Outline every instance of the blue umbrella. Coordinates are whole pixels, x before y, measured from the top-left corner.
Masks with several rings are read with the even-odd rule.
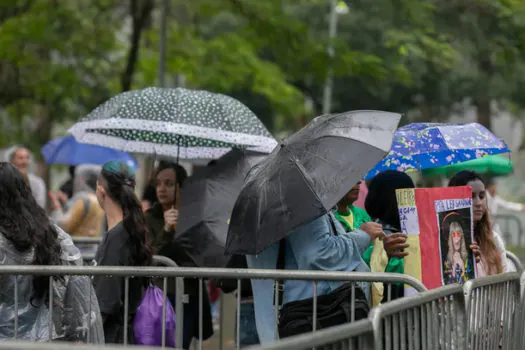
[[[41,152],[47,164],[79,165],[84,164],[101,165],[111,160],[118,160],[126,163],[131,166],[136,167],[138,166],[137,162],[131,154],[113,149],[89,144],[79,143],[72,135],[51,140],[46,145],[42,147]]]
[[[389,170],[405,171],[412,170],[421,170],[455,164],[495,154],[510,152],[505,142],[494,135],[487,129],[478,123],[461,124],[443,123],[413,123],[400,128],[396,132],[389,154],[366,175],[365,180],[370,179],[382,171]]]

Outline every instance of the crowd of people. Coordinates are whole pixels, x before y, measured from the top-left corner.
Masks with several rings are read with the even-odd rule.
[[[179,216],[180,190],[187,176],[186,171],[178,164],[161,162],[155,172],[151,186],[147,188],[141,201],[135,194],[135,171],[123,162],[111,161],[100,167],[79,167],[70,169],[71,178],[54,194],[49,196],[52,208],[50,214],[44,209],[47,195],[43,180],[28,172],[30,154],[24,147],[14,148],[7,161],[0,164],[0,262],[11,265],[82,265],[82,254],[95,253],[95,266],[149,266],[153,255],[165,255],[182,267],[195,266],[187,251],[174,241]],[[359,182],[344,196],[333,210],[292,232],[257,255],[233,256],[228,267],[275,269],[281,259],[281,268],[288,270],[303,270],[385,272],[404,273],[404,259],[407,255],[407,236],[401,230],[395,190],[416,187],[410,176],[399,171],[384,171],[367,183]],[[15,276],[2,275],[0,295],[0,340],[15,337],[14,318],[18,318],[16,338],[36,341],[51,339],[79,342],[102,343],[122,343],[124,335],[124,278],[97,276],[92,279],[83,276],[55,277],[51,287],[47,277]],[[481,175],[463,170],[450,179],[449,186],[471,186],[474,227],[474,241],[468,248],[474,253],[478,276],[495,275],[509,270],[503,239],[492,223],[491,208],[499,203],[492,183],[484,182]],[[275,340],[274,282],[270,280],[252,280],[241,283],[242,290],[240,338],[242,346],[271,342]],[[200,301],[198,280],[185,279],[185,292],[190,297],[184,308],[183,343],[178,345],[187,350],[193,338],[199,338],[199,301],[203,302],[202,337],[207,340],[213,333],[209,293],[204,292]],[[314,297],[312,282],[289,280],[283,283],[282,304]],[[129,280],[129,326],[140,302],[147,282],[139,278]],[[96,252],[88,246],[75,247],[70,236],[104,237]],[[326,295],[342,286],[344,282],[317,282],[317,295]],[[381,271],[371,262],[373,254],[386,254],[389,263]],[[225,293],[234,292],[238,287],[222,279],[213,281]],[[390,296],[394,299],[404,297],[403,285],[392,284]],[[175,306],[175,282],[169,280],[167,298]],[[371,287],[361,282],[359,286],[371,304]],[[364,186],[367,192],[363,207],[355,205]],[[49,302],[53,303],[53,324],[49,324]],[[132,328],[127,331],[128,343],[134,344]]]

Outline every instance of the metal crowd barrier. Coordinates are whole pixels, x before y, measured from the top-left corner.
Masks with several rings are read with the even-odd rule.
[[[525,245],[523,232],[524,232],[520,218],[515,215],[503,214],[497,214],[494,221],[498,224],[504,239],[509,245],[511,241],[510,239],[514,234],[516,244],[521,247]],[[499,225],[503,222],[504,224]]]
[[[520,302],[519,307],[516,312],[514,321],[515,327],[515,331],[514,333],[515,337],[514,341],[515,345],[515,349],[525,349],[525,273],[522,273],[520,280]]]
[[[257,346],[248,347],[247,350],[251,349],[280,350],[309,350],[317,348],[322,349],[341,349],[369,350],[373,349],[374,340],[373,335],[373,323],[368,319],[364,319],[356,322],[335,327],[313,333],[306,334],[288,338],[268,345],[263,347]]]
[[[466,349],[466,331],[463,327],[466,323],[465,307],[462,288],[458,285],[450,285],[410,297],[398,299],[379,306],[373,309],[369,317],[373,324],[375,349],[451,349]]]
[[[0,341],[0,350],[71,350],[72,348],[76,350],[148,350],[158,350],[158,347],[154,347],[134,346],[124,347],[121,345],[99,345],[79,344],[75,344],[73,347],[70,343],[56,342],[43,343],[39,342],[17,341]]]
[[[406,275],[390,273],[370,273],[315,271],[288,271],[253,269],[214,269],[166,267],[120,267],[98,266],[28,266],[2,265],[0,269],[0,275],[8,275],[19,276],[23,275],[40,276],[48,276],[51,285],[55,276],[114,276],[123,277],[125,285],[124,315],[123,328],[125,333],[128,328],[129,301],[128,295],[130,278],[139,277],[157,277],[163,279],[165,300],[168,279],[174,278],[178,281],[176,286],[183,285],[183,278],[198,279],[199,304],[198,308],[199,330],[198,348],[203,350],[203,306],[202,299],[204,286],[203,281],[207,279],[219,278],[236,280],[239,286],[241,279],[299,280],[312,281],[314,311],[317,307],[316,281],[372,282],[395,283],[403,283],[409,285],[420,292],[425,291],[425,287],[418,280]],[[177,345],[182,344],[181,334],[183,327],[183,322],[177,311],[177,334],[176,341]],[[237,319],[239,322],[241,293],[237,293]],[[177,288],[177,300],[182,300],[181,290]],[[181,301],[176,306],[177,310],[182,310]],[[238,335],[235,348],[240,348]],[[240,331],[240,325],[237,321],[237,335]],[[53,299],[52,290],[48,298]],[[124,341],[126,346],[127,334],[125,334]],[[313,315],[314,323],[317,315]]]
[[[90,244],[97,245],[101,243],[102,239],[101,237],[85,237],[77,236],[73,236],[71,237],[75,245],[78,244]]]
[[[507,259],[507,260],[511,262],[514,267],[516,272],[520,273],[523,272],[523,267],[521,262],[519,258],[513,253],[509,251],[506,251]]]
[[[515,335],[514,321],[515,313],[519,308],[520,298],[520,282],[518,273],[506,273],[485,278],[481,278],[468,281],[464,286],[466,309],[467,314],[469,317],[469,342],[473,349],[497,349],[500,344],[503,349],[510,349],[514,341]]]
[[[302,350],[315,348],[320,349],[362,349],[387,350],[398,349],[447,350],[451,349],[490,350],[525,350],[525,272],[520,276],[516,273],[507,273],[468,281],[463,287],[456,285],[450,285],[409,297],[394,300],[381,305],[372,310],[368,319],[353,323],[285,339],[272,344],[249,348],[253,350]]]

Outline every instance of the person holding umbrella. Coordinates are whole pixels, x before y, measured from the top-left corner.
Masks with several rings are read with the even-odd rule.
[[[245,254],[249,268],[264,269],[370,272],[362,256],[372,240],[384,238],[382,225],[372,222],[366,223],[356,230],[347,233],[332,213],[332,209],[371,168],[386,155],[391,146],[393,135],[401,116],[397,114],[379,111],[354,111],[317,117],[305,127],[281,142],[280,146],[248,173],[242,190],[233,209],[225,248],[228,254]],[[277,302],[280,307],[278,325],[275,324],[273,301],[275,285],[273,281],[252,280],[257,331],[262,345],[274,341],[277,335],[282,338],[306,332],[312,329],[311,319],[314,291],[318,297],[317,309],[329,310],[317,319],[317,329],[322,329],[367,317],[369,302],[366,297],[369,287],[368,283],[317,282],[315,290],[310,281],[287,280],[280,284]],[[354,318],[349,318],[345,311],[350,307],[351,294],[359,307],[354,308]],[[340,149],[351,149],[353,152],[339,152]]]
[[[179,219],[179,191],[187,176],[185,169],[177,164],[163,161],[159,165],[155,175],[155,183],[157,202],[145,213],[151,238],[151,245],[154,253],[168,257],[174,261],[180,266],[189,267],[198,266],[185,249],[178,244],[174,239]],[[184,312],[183,349],[189,349],[192,339],[199,337],[199,286],[196,280],[184,279],[184,291],[189,297],[189,303],[184,304]],[[202,299],[203,305],[203,340],[207,339],[213,335],[213,329],[210,304],[204,287]],[[172,279],[168,284],[167,295],[171,303],[175,306],[175,283]]]

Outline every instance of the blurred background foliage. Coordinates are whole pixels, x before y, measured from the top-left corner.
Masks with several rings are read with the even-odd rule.
[[[347,0],[347,12],[332,16],[334,0],[170,0],[165,7],[161,0],[81,0],[71,1],[49,0],[2,0],[0,6],[0,146],[24,142],[36,151],[55,134],[64,132],[68,126],[105,100],[121,91],[159,85],[159,62],[162,16],[166,15],[165,66],[165,87],[181,86],[224,93],[239,99],[251,108],[277,137],[296,130],[323,111],[323,93],[327,75],[333,74],[332,112],[359,109],[378,109],[405,113],[405,121],[444,121],[459,104],[474,107],[479,122],[491,128],[491,103],[503,106],[519,118],[525,102],[521,97],[525,89],[525,2],[516,0]],[[336,19],[336,33],[329,33],[330,21]]]

